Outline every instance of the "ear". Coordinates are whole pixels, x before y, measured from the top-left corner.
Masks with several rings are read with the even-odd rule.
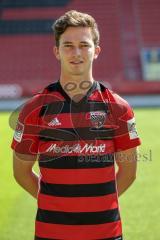
[[[58,61],[59,60],[60,60],[59,50],[60,49],[56,46],[53,47],[53,52],[54,54]]]
[[[97,59],[98,56],[101,51],[101,50],[100,46],[96,46],[95,49],[94,59]]]

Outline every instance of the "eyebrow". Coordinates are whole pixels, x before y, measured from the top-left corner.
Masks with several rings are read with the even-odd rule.
[[[72,44],[74,42],[66,41],[62,43],[65,45],[66,44]],[[81,41],[80,43],[88,44],[90,43],[86,41]]]
[[[65,42],[62,43],[64,44],[71,44],[73,43],[69,41],[65,41]]]
[[[88,44],[90,43],[86,41],[81,41],[80,43]]]

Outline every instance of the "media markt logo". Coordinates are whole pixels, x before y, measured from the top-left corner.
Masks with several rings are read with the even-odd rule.
[[[101,144],[97,146],[95,146],[92,144],[86,144],[82,147],[80,144],[76,144],[72,146],[66,145],[60,147],[55,144],[51,144],[47,150],[46,151],[46,152],[61,153],[83,153],[83,154],[87,153],[91,154],[91,153],[95,154],[93,153],[104,153],[105,151],[105,146],[106,148],[105,144]]]

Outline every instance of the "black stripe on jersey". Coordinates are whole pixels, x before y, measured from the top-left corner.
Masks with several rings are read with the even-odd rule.
[[[61,112],[65,104],[66,103],[62,101],[58,101],[57,99],[57,101],[49,103],[50,104],[43,105],[40,111],[39,116],[40,117],[47,115],[56,114],[62,113]]]
[[[50,211],[41,209],[38,209],[36,219],[38,221],[48,223],[58,224],[77,225],[82,225],[101,224],[105,223],[114,222],[120,220],[120,217],[119,212],[117,207],[116,209],[106,210],[107,211],[93,212],[82,212],[78,213],[72,212]]]
[[[40,193],[52,196],[71,197],[92,197],[103,196],[108,194],[112,194],[116,192],[116,190],[115,181],[105,182],[106,183],[90,184],[52,184],[41,181],[40,188]]]
[[[70,114],[71,113],[75,113],[84,112],[84,113],[92,111],[103,111],[107,113],[108,113],[108,104],[107,104],[104,102],[86,101],[86,103],[80,104],[76,106],[70,102],[70,103],[66,101],[58,101],[58,98],[57,101],[55,101],[49,104],[47,104],[43,106],[42,107],[39,115],[40,117],[48,115],[58,114],[62,113],[66,113]]]
[[[118,236],[116,237],[110,238],[96,239],[99,240],[123,240],[122,236]],[[34,240],[58,240],[60,239],[55,239],[51,238],[53,239],[46,238],[42,238],[35,236]]]
[[[61,169],[74,169],[93,168],[100,168],[109,167],[114,165],[114,154],[108,154],[104,155],[96,155],[98,156],[93,155],[87,156],[88,155],[82,156],[71,156],[57,157],[53,157],[42,155],[41,154],[38,163],[39,161],[39,166],[44,168]]]
[[[114,135],[114,129],[110,128],[98,128],[100,129],[86,127],[84,128],[69,128],[49,129],[45,129],[40,131],[39,135],[39,139],[45,141],[61,141],[59,140],[66,141],[75,141],[79,139],[91,140],[100,139],[98,140],[112,139]]]
[[[65,141],[74,141],[78,140],[78,137],[75,132],[74,129],[44,129],[39,132],[39,139],[45,141],[62,141],[60,140]]]

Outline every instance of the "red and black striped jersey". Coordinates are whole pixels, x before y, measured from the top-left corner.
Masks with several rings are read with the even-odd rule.
[[[140,141],[135,128],[135,121],[133,111],[126,101],[111,91],[102,84],[95,81],[84,97],[79,102],[75,102],[66,94],[59,81],[50,85],[26,103],[20,113],[12,144],[12,148],[16,151],[23,154],[39,155],[40,181],[40,187],[38,195],[38,208],[36,218],[35,239],[39,240],[56,239],[85,240],[97,239],[122,240],[122,229],[119,209],[115,175],[115,169],[114,156],[115,152],[124,150],[138,146]]]

